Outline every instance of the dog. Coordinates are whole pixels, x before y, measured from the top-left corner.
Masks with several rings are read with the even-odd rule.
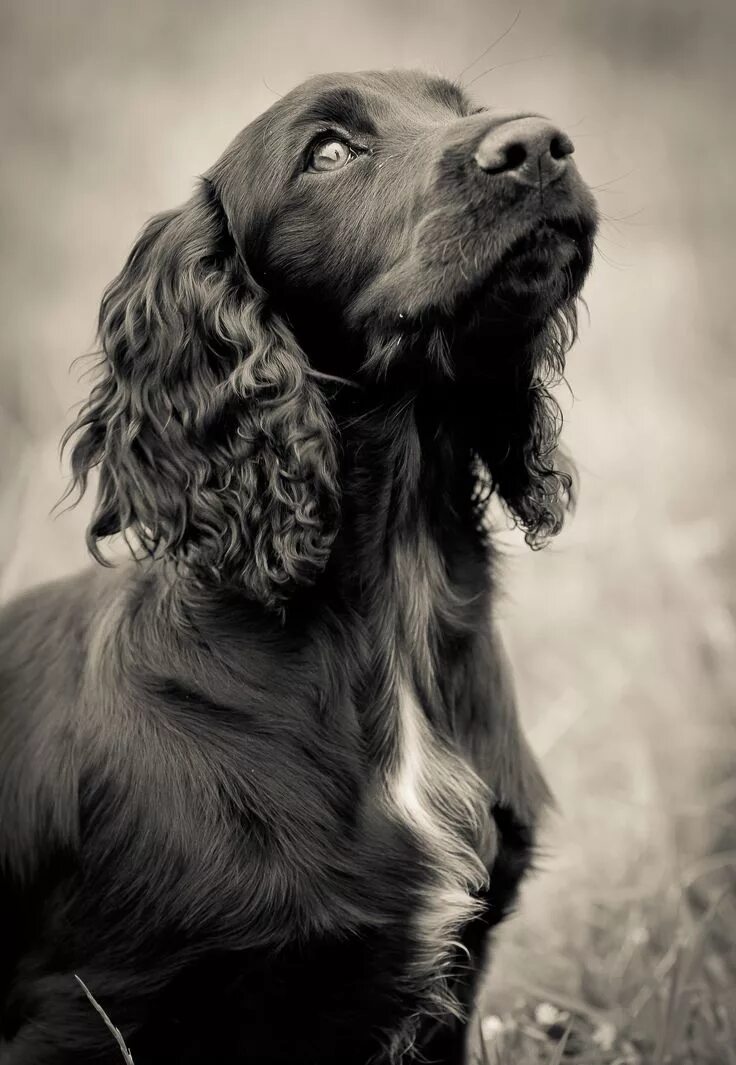
[[[94,472],[98,489],[87,541],[98,566],[31,591],[5,608],[0,625],[1,1064],[6,1065],[109,1065],[122,1053],[76,976],[119,1030],[136,1065],[311,1065],[467,1061],[468,1028],[493,929],[509,912],[533,856],[536,828],[550,796],[520,728],[510,670],[495,624],[496,556],[487,505],[495,497],[535,548],[559,531],[574,494],[571,468],[557,447],[561,417],[551,391],[575,335],[575,306],[593,255],[596,203],[572,161],[572,141],[545,118],[476,107],[456,83],[410,70],[317,76],[284,96],[240,133],[182,207],[150,220],[101,302],[97,382],[65,437],[78,494]],[[100,542],[120,533],[134,559],[112,567]]]

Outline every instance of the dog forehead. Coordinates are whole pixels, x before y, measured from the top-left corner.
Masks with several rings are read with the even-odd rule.
[[[447,79],[417,70],[394,69],[385,71],[338,72],[313,76],[291,90],[260,117],[297,122],[303,119],[324,114],[325,119],[348,121],[356,117],[360,126],[427,118],[456,118],[467,114],[471,106],[462,88]]]

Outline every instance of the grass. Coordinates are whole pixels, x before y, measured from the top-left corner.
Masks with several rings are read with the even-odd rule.
[[[587,990],[579,997],[541,988],[519,999],[503,1015],[486,1014],[480,1023],[476,1058],[477,1065],[541,1065],[560,1061],[590,1065],[736,1065],[736,1045],[734,980],[713,937],[718,901],[707,914],[696,919],[691,912],[679,922],[651,915],[649,926],[631,926],[614,944],[611,933],[621,915],[617,912],[606,915],[605,949],[599,942],[585,958],[574,959]]]
[[[97,1001],[87,986],[78,975],[75,974],[75,978],[83,990],[92,1006],[100,1016],[120,1049],[124,1062],[128,1065],[134,1065],[133,1058],[119,1029],[115,1026],[107,1013]]]
[[[632,430],[656,423],[665,435],[680,416],[696,438],[686,398],[641,389],[649,408],[637,423],[637,381],[633,381],[626,453],[609,449],[620,411],[608,409],[605,435],[579,424],[587,465],[602,472],[587,481],[588,506],[577,518],[569,540],[542,557],[522,558],[508,536],[510,596],[502,612],[517,671],[528,728],[561,807],[543,835],[538,874],[524,892],[519,915],[503,928],[483,1003],[485,1061],[507,1065],[535,1065],[558,1061],[599,1065],[736,1065],[736,713],[736,647],[729,550],[734,519],[728,484],[714,484],[712,473],[698,485],[687,429],[655,466],[632,477],[631,457],[648,451]],[[685,482],[692,495],[683,514],[679,487]],[[715,454],[718,428],[712,425],[700,435],[711,434]]]

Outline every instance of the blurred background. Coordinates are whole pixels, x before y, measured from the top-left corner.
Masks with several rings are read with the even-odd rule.
[[[736,772],[734,574],[736,509],[734,257],[735,222],[733,121],[736,6],[729,0],[697,4],[676,0],[456,0],[452,2],[163,0],[3,0],[0,7],[3,138],[0,378],[0,597],[84,564],[85,505],[54,520],[48,513],[67,483],[58,458],[58,438],[85,389],[71,360],[92,348],[98,300],[149,215],[186,199],[194,181],[243,125],[306,75],[329,70],[415,65],[462,81],[486,105],[546,112],[572,134],[579,168],[598,195],[603,221],[578,344],[569,360],[565,439],[581,470],[579,513],[550,549],[534,555],[509,531],[500,535],[507,559],[502,618],[517,674],[523,718],[558,799],[518,916],[503,928],[482,1009],[486,1059],[501,1062],[736,1062]]]

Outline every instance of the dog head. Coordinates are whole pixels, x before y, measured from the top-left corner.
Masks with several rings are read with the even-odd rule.
[[[557,530],[569,492],[570,478],[554,464],[558,412],[546,386],[574,332],[574,304],[590,264],[596,220],[593,200],[572,162],[572,142],[540,116],[499,114],[475,107],[455,84],[414,72],[320,75],[289,93],[243,131],[203,179],[188,204],[152,219],[102,300],[99,329],[103,354],[99,381],[70,431],[74,481],[83,491],[90,469],[99,469],[98,501],[87,539],[99,559],[98,539],[118,532],[131,533],[147,553],[172,556],[200,577],[236,584],[270,607],[283,602],[294,585],[310,585],[324,566],[339,524],[339,442],[323,386],[326,375],[373,382],[396,377],[417,390],[428,377],[458,386],[477,432],[471,445],[490,472],[491,482],[533,541]]]

